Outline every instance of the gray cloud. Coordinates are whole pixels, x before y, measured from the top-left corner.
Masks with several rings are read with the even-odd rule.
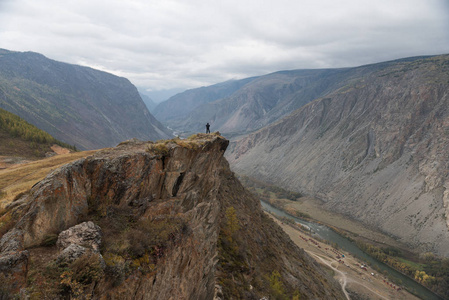
[[[284,69],[343,67],[360,65],[409,56],[449,53],[449,8],[446,0],[380,0],[376,1],[354,0],[335,1],[331,0],[258,0],[240,1],[166,0],[162,1],[130,0],[79,0],[75,1],[45,0],[1,0],[0,5],[0,47],[12,50],[39,52],[52,59],[89,66],[129,78],[135,85],[152,90],[199,87],[234,78],[253,76]]]

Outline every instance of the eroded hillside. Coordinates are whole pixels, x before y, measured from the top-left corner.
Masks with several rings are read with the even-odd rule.
[[[223,156],[228,144],[227,140],[217,135],[196,135],[188,140],[174,140],[157,143],[147,143],[134,140],[125,142],[112,149],[106,149],[57,169],[33,187],[29,193],[11,203],[1,216],[3,235],[0,241],[0,269],[3,275],[2,290],[11,293],[20,292],[33,298],[55,298],[82,297],[120,299],[253,299],[271,296],[307,299],[344,299],[339,286],[301,250],[294,245],[282,230],[262,212],[259,201],[251,196],[235,178]]]
[[[447,160],[449,146],[449,55],[401,62],[362,77],[338,90],[305,106],[278,122],[236,142],[226,157],[237,172],[278,184],[289,189],[317,196],[326,202],[325,206],[377,228],[399,239],[418,251],[431,251],[449,257],[449,165]]]

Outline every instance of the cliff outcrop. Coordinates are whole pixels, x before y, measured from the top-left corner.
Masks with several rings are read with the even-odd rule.
[[[57,169],[33,187],[29,193],[11,203],[1,216],[2,230],[10,228],[1,238],[0,270],[4,278],[1,290],[37,298],[63,298],[74,297],[96,299],[257,299],[271,295],[292,296],[301,295],[301,299],[344,299],[343,295],[338,285],[300,249],[293,244],[282,230],[263,214],[259,201],[246,191],[234,176],[223,156],[229,141],[215,134],[197,136],[184,140],[178,139],[156,143],[133,140],[122,143],[115,148],[101,150],[94,155],[74,162]]]
[[[449,257],[449,165],[447,160],[449,145],[449,55],[435,57],[402,62],[383,68],[356,80],[344,87],[301,108],[279,122],[235,142],[226,156],[235,171],[283,186],[288,189],[316,196],[325,201],[325,206],[377,228],[399,239],[418,251],[430,251]]]

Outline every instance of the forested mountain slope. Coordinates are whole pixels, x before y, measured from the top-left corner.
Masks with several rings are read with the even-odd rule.
[[[68,149],[75,150],[73,146],[60,142],[47,133],[30,124],[21,118],[0,108],[0,156],[20,156],[26,158],[40,158],[45,157],[47,153],[53,153],[51,147],[55,144]],[[1,167],[1,158],[0,160],[0,169]]]

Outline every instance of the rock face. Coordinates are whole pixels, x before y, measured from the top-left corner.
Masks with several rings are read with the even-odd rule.
[[[47,58],[40,54],[29,52],[13,52],[0,49],[0,107],[17,115],[60,140],[81,149],[95,149],[114,146],[120,142],[134,137],[145,140],[155,140],[170,137],[170,132],[163,126],[149,113],[136,88],[127,79],[118,77],[108,73],[85,67],[58,62]]]
[[[45,261],[40,266],[53,272],[39,272],[39,263],[34,263],[31,270],[23,276],[32,276],[30,280],[22,281],[22,287],[30,294],[41,297],[52,297],[89,295],[94,299],[204,299],[257,298],[268,297],[277,291],[271,290],[269,279],[274,270],[279,272],[283,287],[282,293],[290,297],[295,293],[307,299],[345,299],[337,283],[330,278],[263,213],[259,202],[246,191],[234,176],[223,156],[228,144],[227,140],[215,134],[208,134],[189,140],[175,140],[158,143],[146,143],[133,140],[122,143],[116,148],[99,151],[94,156],[74,162],[55,171],[33,187],[29,195],[18,204],[11,205],[15,214],[19,216],[16,225],[1,239],[2,250],[12,248],[22,252],[30,248],[32,261]],[[104,267],[90,256],[85,256],[82,248],[99,248],[105,263]],[[58,246],[42,247],[49,235],[59,234],[57,245],[66,249],[61,252],[53,251]],[[59,269],[53,263],[62,252],[67,252],[66,269]],[[101,243],[97,225],[102,229]],[[9,252],[2,252],[0,257],[6,257]]]
[[[449,257],[449,208],[448,204],[449,172],[448,156],[449,151],[449,55],[401,62],[363,77],[341,89],[311,103],[278,122],[236,142],[226,157],[237,172],[275,183],[289,189],[317,196],[326,202],[325,206],[376,227],[394,236],[419,251],[431,251]]]

